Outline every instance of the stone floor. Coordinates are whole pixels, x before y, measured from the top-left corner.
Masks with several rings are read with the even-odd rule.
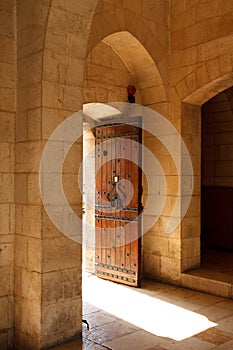
[[[102,280],[90,275],[85,275],[83,286],[84,303],[83,308],[83,318],[87,320],[90,326],[89,330],[83,324],[83,340],[74,341],[67,344],[54,347],[53,350],[77,350],[81,349],[90,350],[112,349],[119,350],[166,350],[170,349],[185,350],[193,349],[198,350],[218,349],[233,350],[233,300],[206,294],[155,282],[143,281],[142,288],[138,289],[128,287]]]

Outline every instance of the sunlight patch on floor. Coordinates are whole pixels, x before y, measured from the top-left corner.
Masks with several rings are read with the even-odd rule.
[[[216,327],[216,323],[209,321],[207,317],[181,307],[172,304],[151,296],[142,293],[136,289],[127,287],[100,279],[94,276],[84,278],[83,287],[83,300],[95,306],[153,334],[158,336],[170,338],[179,341],[183,340],[212,327]]]

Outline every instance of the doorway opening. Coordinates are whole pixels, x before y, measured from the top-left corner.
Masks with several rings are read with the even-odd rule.
[[[101,278],[132,286],[140,286],[141,280],[141,218],[142,206],[141,202],[142,192],[142,174],[141,165],[142,157],[141,148],[142,138],[141,117],[126,118],[112,117],[104,117],[99,124],[93,120],[90,126],[84,122],[83,143],[83,261],[83,270],[96,275]],[[111,111],[111,107],[99,104],[94,104],[100,108]]]
[[[233,282],[233,181],[233,88],[229,88],[214,97],[205,103],[202,107],[202,128],[201,171],[201,269],[211,271],[213,279],[225,281],[231,283]]]

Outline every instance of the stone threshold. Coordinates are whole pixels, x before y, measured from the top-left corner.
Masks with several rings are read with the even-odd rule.
[[[194,270],[181,274],[181,286],[187,288],[198,291],[203,292],[217,296],[233,299],[233,282],[226,279],[224,281],[224,275],[218,278],[210,275],[214,273],[210,270],[209,275],[206,271],[203,274],[201,269]]]

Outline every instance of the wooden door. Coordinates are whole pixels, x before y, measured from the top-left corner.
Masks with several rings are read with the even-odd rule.
[[[141,252],[141,223],[140,214],[142,210],[141,199],[142,178],[141,171],[141,135],[140,118],[134,118],[134,125],[120,123],[108,124],[95,128],[96,152],[96,189],[95,212],[96,235],[95,262],[95,272],[97,276],[106,279],[133,286],[140,286]]]

